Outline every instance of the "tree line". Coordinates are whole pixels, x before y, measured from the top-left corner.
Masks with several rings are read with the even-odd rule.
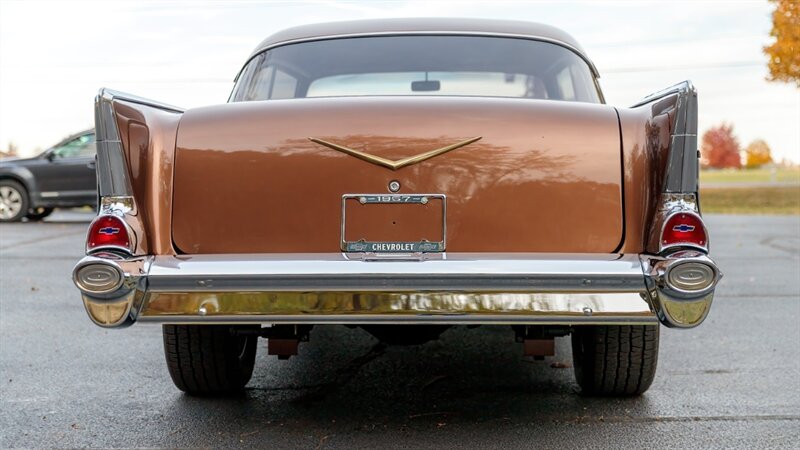
[[[755,139],[743,149],[734,133],[732,124],[723,123],[708,130],[703,134],[701,142],[701,166],[705,168],[757,168],[773,162],[770,146],[762,139]]]

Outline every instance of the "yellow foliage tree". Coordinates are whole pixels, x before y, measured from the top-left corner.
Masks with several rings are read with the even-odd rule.
[[[761,139],[757,139],[750,143],[745,150],[746,154],[746,168],[756,168],[772,162],[771,151],[769,147],[765,141]]]
[[[769,0],[777,6],[772,15],[773,27],[770,34],[777,40],[771,45],[763,48],[769,58],[768,67],[770,73],[768,79],[772,81],[793,82],[800,88],[800,0]]]

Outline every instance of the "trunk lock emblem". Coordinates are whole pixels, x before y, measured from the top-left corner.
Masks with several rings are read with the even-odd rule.
[[[393,180],[389,182],[388,186],[388,190],[393,193],[395,193],[399,191],[401,186],[399,181],[395,180]]]

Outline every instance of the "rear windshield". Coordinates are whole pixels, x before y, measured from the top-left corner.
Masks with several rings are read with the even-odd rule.
[[[588,64],[571,50],[548,42],[514,38],[466,36],[392,36],[333,39],[298,43],[278,47],[261,53],[249,61],[238,78],[230,101],[246,101],[316,97],[394,95],[428,95],[532,98],[597,103],[601,101],[597,85]]]

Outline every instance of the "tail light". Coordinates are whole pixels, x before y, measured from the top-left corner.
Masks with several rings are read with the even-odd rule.
[[[119,217],[114,215],[104,215],[96,217],[89,228],[87,240],[87,252],[91,252],[101,249],[119,249],[131,253],[131,244],[130,237],[127,226],[123,220]]]
[[[680,212],[674,214],[667,219],[663,229],[660,244],[662,250],[669,247],[678,247],[683,246],[698,247],[704,250],[708,250],[708,239],[705,227],[701,219],[697,214],[688,212]]]

